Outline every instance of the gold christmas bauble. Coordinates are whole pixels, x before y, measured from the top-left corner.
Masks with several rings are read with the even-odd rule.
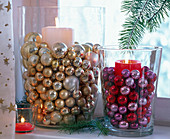
[[[28,60],[24,59],[23,60],[23,65],[27,70],[29,65],[28,63]]]
[[[57,60],[53,60],[52,63],[52,68],[57,70],[57,69],[59,66],[59,61]]]
[[[44,53],[41,57],[40,62],[41,60],[41,63],[45,66],[50,66],[52,62],[53,58],[52,58],[51,54],[47,53]]]
[[[45,42],[41,42],[40,45],[41,48],[48,48],[48,44]]]
[[[82,89],[82,91],[83,95],[87,96],[88,95],[91,93],[91,87],[89,86],[84,86]]]
[[[62,65],[59,66],[59,71],[64,72],[65,71],[65,67]]]
[[[25,81],[28,77],[28,71],[25,71],[22,75],[23,79],[25,79]]]
[[[61,121],[63,117],[62,116],[58,111],[55,111],[50,114],[51,115],[51,119],[50,120],[57,123]]]
[[[98,91],[98,86],[95,84],[91,84],[91,93],[95,95],[93,96],[96,96]]]
[[[96,67],[99,63],[99,58],[98,54],[95,53],[91,51],[91,52],[86,53],[85,58],[86,60],[90,61],[92,67]]]
[[[66,66],[65,73],[70,76],[74,74],[74,67],[72,66],[68,66],[67,68]]]
[[[44,76],[49,78],[50,76],[51,78],[53,71],[52,73],[52,69],[47,67],[48,68],[44,68],[43,73]]]
[[[36,69],[30,66],[28,68],[28,73],[30,76],[34,76],[36,73]]]
[[[33,86],[37,86],[38,84],[37,79],[36,81],[35,77],[29,77],[28,79],[31,85]]]
[[[37,118],[36,119],[39,123],[42,122],[43,118],[43,115],[41,114],[37,114]]]
[[[76,90],[79,89],[79,79],[75,76],[68,76],[64,79],[63,84],[64,88],[70,91]]]
[[[77,101],[77,105],[81,107],[83,107],[86,103],[86,99],[83,97],[79,98]]]
[[[37,92],[41,94],[41,93],[45,93],[46,92],[46,88],[41,84],[39,84],[36,88]]]
[[[56,79],[59,81],[61,81],[65,79],[65,74],[62,72],[57,72],[55,75]]]
[[[43,80],[43,85],[46,87],[51,87],[52,85],[52,81],[48,78],[47,78]]]
[[[84,70],[89,69],[91,68],[91,64],[90,61],[86,60],[83,60],[82,65],[82,67]]]
[[[73,62],[73,65],[76,67],[80,67],[82,64],[82,59],[80,57],[76,57]]]
[[[48,53],[50,56],[51,52],[49,48],[40,48],[39,52],[38,53],[38,54],[40,57],[44,54]]]
[[[82,45],[78,44],[74,44],[72,47],[74,48],[74,52],[75,52],[77,56],[83,58],[85,54],[85,49]]]
[[[94,52],[98,54],[99,54],[99,48],[102,47],[98,44],[94,44],[96,45],[93,45],[93,52]]]
[[[75,123],[75,116],[71,114],[67,114],[69,115],[65,115],[63,119],[65,124],[71,124]]]
[[[36,70],[40,72],[43,71],[44,66],[40,63],[39,62],[36,66]]]
[[[39,96],[37,92],[36,91],[32,91],[29,93],[29,97],[34,101],[37,100]]]
[[[62,64],[65,66],[69,66],[70,64],[70,60],[67,58],[63,58],[62,60]]]
[[[88,44],[82,44],[82,45],[85,49],[85,53],[92,51],[92,46]]]
[[[71,113],[74,115],[76,115],[80,114],[80,108],[78,106],[74,106],[71,110]]]
[[[74,90],[73,93],[73,98],[77,99],[81,97],[82,96],[82,92],[79,90]]]
[[[90,103],[86,103],[82,108],[83,111],[85,112],[89,111],[89,110],[91,107]]]
[[[66,106],[71,107],[73,107],[75,104],[75,99],[71,97],[67,99],[66,98],[65,104],[66,102]]]
[[[42,100],[47,100],[47,96],[46,93],[42,93],[41,92],[40,97]]]
[[[36,32],[31,32],[27,34],[26,33],[24,40],[24,42],[36,42],[41,43],[42,42],[42,38],[41,34],[40,34]]]
[[[82,114],[81,114],[77,116],[77,121],[84,121],[85,120],[85,116]]]
[[[47,115],[47,110],[46,112],[45,108],[42,109],[42,114]]]
[[[41,114],[42,113],[42,109],[40,108],[38,108],[37,111],[38,114]]]
[[[39,72],[38,71],[35,75],[35,79],[38,81],[42,81],[44,78],[43,74]]]
[[[75,59],[76,55],[77,54],[73,51],[69,51],[67,55],[70,60],[71,60]]]
[[[84,74],[84,70],[80,67],[79,67],[75,70],[75,74],[78,78],[79,77]]]
[[[38,64],[39,60],[39,56],[37,55],[32,55],[28,58],[28,62],[29,66],[33,66],[34,67]]]
[[[25,90],[30,91],[32,91],[36,88],[32,86],[31,85],[28,79],[27,79],[24,84],[24,86]]]
[[[47,98],[52,101],[55,100],[56,100],[56,99],[58,95],[58,94],[55,90],[51,89],[47,91],[46,94]]]
[[[33,100],[31,98],[27,97],[27,102],[31,104],[33,104]]]
[[[62,107],[60,111],[61,115],[66,115],[70,113],[70,109],[67,107],[63,107],[63,109]]]
[[[87,102],[91,102],[95,99],[93,94],[89,94],[86,98]]]
[[[66,99],[70,96],[70,92],[69,92],[65,89],[61,90],[59,93],[59,97],[62,99]]]
[[[58,81],[54,82],[53,83],[53,89],[57,91],[61,90],[62,88],[62,83]]]
[[[46,125],[50,125],[51,120],[49,119],[44,118],[43,120],[43,124]]]
[[[55,106],[58,108],[63,108],[65,104],[64,100],[60,99],[57,99],[55,102]]]
[[[54,106],[53,102],[48,100],[49,101],[45,101],[44,106],[44,107],[47,112],[51,112],[54,111]]]
[[[39,108],[43,108],[43,101],[41,99],[37,99],[37,101],[36,99],[34,103],[35,107]]]

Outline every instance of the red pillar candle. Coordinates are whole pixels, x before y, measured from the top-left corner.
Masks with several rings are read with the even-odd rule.
[[[128,61],[124,60],[117,60],[115,63],[115,73],[116,75],[120,75],[121,77],[121,74],[122,70],[127,69],[130,71],[134,70],[138,70],[141,71],[141,62],[137,60],[126,60]]]

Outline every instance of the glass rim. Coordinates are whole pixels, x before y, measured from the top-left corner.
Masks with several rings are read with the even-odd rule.
[[[160,46],[144,45],[140,45],[135,48],[137,49],[119,49],[118,46],[120,45],[107,45],[99,47],[99,50],[106,50],[121,51],[149,51],[158,50],[162,50],[162,47]],[[148,48],[150,49],[145,49]]]

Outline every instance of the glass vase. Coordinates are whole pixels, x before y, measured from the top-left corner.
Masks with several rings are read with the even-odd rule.
[[[19,28],[19,44],[21,52],[21,67],[24,90],[22,94],[17,94],[18,97],[23,95],[27,102],[38,107],[36,122],[37,126],[56,128],[62,124],[72,124],[78,121],[87,120],[87,121],[92,120],[98,96],[98,89],[99,62],[98,49],[104,42],[103,38],[104,28],[104,8],[78,7],[64,7],[60,8],[56,7],[20,7],[19,10],[20,15]]]
[[[138,47],[132,50],[123,49],[119,49],[118,46],[108,46],[100,48],[101,73],[102,90],[104,106],[104,112],[105,126],[109,128],[110,134],[120,136],[129,136],[127,137],[143,136],[152,134],[154,125],[154,99],[157,89],[158,78],[161,59],[162,49],[161,47],[144,46]]]

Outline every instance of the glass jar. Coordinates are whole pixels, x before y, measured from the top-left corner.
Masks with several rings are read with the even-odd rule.
[[[154,122],[154,99],[157,89],[158,78],[161,59],[162,49],[161,47],[157,47],[147,46],[137,47],[137,49],[130,50],[124,49],[119,50],[118,46],[108,46],[100,49],[101,73],[102,90],[104,105],[104,112],[105,126],[109,128],[111,134],[119,136],[127,136],[131,137],[136,136],[143,136],[152,134],[153,130]]]
[[[27,102],[38,107],[36,126],[53,127],[55,128],[62,123],[69,124],[84,120],[92,120],[93,115],[97,100],[98,92],[99,58],[98,53],[98,49],[104,42],[103,38],[104,28],[104,8],[78,7],[63,7],[59,8],[51,7],[20,7],[19,10],[20,15],[19,34],[21,57],[21,66],[24,90],[25,94],[17,94],[17,96],[24,96]]]

